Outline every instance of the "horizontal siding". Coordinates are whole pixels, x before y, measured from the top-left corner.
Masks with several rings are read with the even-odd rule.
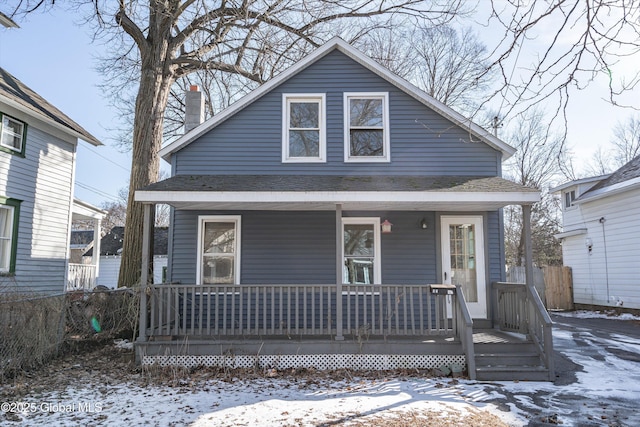
[[[174,174],[346,174],[359,175],[380,174],[403,175],[473,175],[494,176],[499,174],[499,152],[482,143],[473,142],[468,132],[452,123],[338,51],[332,53],[290,79],[180,151],[175,154]],[[390,108],[391,163],[344,163],[343,92],[388,92]],[[282,93],[325,93],[327,102],[327,163],[281,163],[282,139]]]
[[[197,241],[197,223],[199,215],[240,215],[242,219],[241,266],[241,284],[329,284],[335,282],[335,213],[326,211],[310,212],[247,211],[242,212],[176,211],[174,213],[173,237],[170,281],[188,284],[196,283]],[[428,212],[344,212],[343,217],[379,217],[383,220],[388,218],[393,224],[393,233],[381,235],[382,264],[382,282],[386,284],[419,284],[439,282],[437,275],[439,270],[436,241],[435,213]],[[488,215],[488,246],[491,252],[500,251],[499,214],[495,212]],[[490,281],[500,280],[502,272],[500,255],[495,255],[488,258]],[[420,229],[420,220],[425,217],[431,226],[426,230]]]
[[[58,293],[64,291],[64,280],[66,273],[71,195],[75,149],[74,145],[46,133],[28,123],[25,158],[0,152],[0,195],[21,200],[16,267],[15,277],[2,279],[2,281],[21,292]]]
[[[579,205],[580,215],[588,234],[571,237],[564,240],[563,245],[564,264],[572,268],[574,284],[574,302],[580,304],[615,305],[621,302],[624,307],[640,309],[640,190],[636,190]],[[585,244],[587,238],[591,239],[593,245],[590,255]],[[600,218],[605,218],[604,224],[600,223]]]

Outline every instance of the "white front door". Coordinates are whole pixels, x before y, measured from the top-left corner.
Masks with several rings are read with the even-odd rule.
[[[483,221],[482,216],[441,216],[442,271],[442,279],[445,284],[461,285],[462,290],[472,318],[487,319],[487,305],[486,290],[484,244]]]

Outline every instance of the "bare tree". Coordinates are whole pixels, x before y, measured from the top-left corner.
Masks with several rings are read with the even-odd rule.
[[[494,74],[486,71],[489,65],[486,46],[480,42],[476,33],[468,27],[458,30],[449,25],[433,26],[420,24],[416,26],[394,28],[371,32],[358,41],[358,46],[371,57],[396,74],[410,81],[436,99],[455,109],[469,113],[475,112],[479,103],[486,93]]]
[[[635,66],[629,71],[625,71],[624,62],[640,51],[640,3],[636,0],[561,0],[532,1],[513,0],[491,0],[491,12],[482,25],[501,32],[501,38],[492,51],[493,61],[487,69],[497,71],[500,82],[492,96],[487,98],[485,103],[497,100],[501,106],[500,117],[511,118],[519,111],[545,103],[547,111],[553,111],[549,118],[551,122],[561,118],[566,126],[566,110],[572,91],[584,89],[595,80],[599,79],[608,85],[609,100],[612,104],[629,106],[635,108],[640,107],[637,97],[632,97],[630,102],[625,104],[625,96],[638,86],[640,74]],[[535,56],[520,57],[521,53],[534,43],[541,49]]]
[[[88,14],[88,20],[110,35],[115,60],[105,70],[114,95],[134,86],[136,94],[132,141],[132,163],[122,263],[118,283],[120,287],[139,282],[142,248],[143,206],[134,200],[134,191],[158,180],[159,164],[158,152],[163,140],[166,108],[174,83],[179,79],[200,70],[212,70],[241,77],[256,84],[261,84],[334,34],[353,34],[358,37],[370,30],[390,25],[392,17],[431,21],[435,25],[449,22],[462,11],[463,0],[434,0],[430,1],[408,0],[382,1],[358,0],[343,2],[328,0],[259,1],[255,0],[218,1],[196,0],[150,0],[146,2],[76,0],[73,5],[83,7]],[[16,7],[19,12],[28,12],[40,7],[53,5],[55,0],[19,0]],[[348,21],[349,27],[339,28]]]
[[[505,176],[523,185],[539,189],[542,193],[542,201],[532,206],[532,241],[534,262],[538,265],[553,265],[561,263],[561,250],[559,242],[552,236],[560,231],[559,208],[557,201],[547,190],[561,175],[561,165],[564,155],[562,149],[562,137],[549,131],[547,118],[542,111],[533,109],[523,114],[510,132],[506,133],[505,140],[518,149],[515,155],[505,163]],[[509,206],[505,211],[505,239],[507,263],[511,265],[524,265],[524,232],[520,206]]]
[[[626,121],[617,123],[613,130],[614,139],[613,139],[612,143],[615,148],[613,156],[615,160],[616,169],[627,163],[639,155],[640,155],[640,117],[636,116],[630,116]]]
[[[583,174],[589,176],[596,176],[608,174],[613,172],[627,163],[639,155],[640,155],[640,117],[633,115],[627,118],[626,121],[618,121],[613,130],[612,148],[606,150],[601,146],[597,148],[589,162],[585,166]]]

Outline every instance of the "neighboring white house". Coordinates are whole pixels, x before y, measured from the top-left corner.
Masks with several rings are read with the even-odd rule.
[[[68,274],[70,251],[70,237],[72,217],[95,220],[98,225],[103,213],[98,209],[74,199],[74,182],[77,145],[79,138],[95,146],[103,145],[96,138],[5,70],[0,67],[0,291],[15,291],[23,293],[59,293],[65,290]]]
[[[122,258],[121,254],[122,250],[124,233],[124,227],[116,226],[111,229],[101,240],[100,245],[99,270],[96,285],[100,285],[113,289],[117,288],[118,277]],[[156,227],[154,235],[154,255],[153,266],[154,274],[153,282],[156,284],[163,283],[166,277],[167,257],[167,227]],[[87,245],[87,250],[84,254],[84,259],[94,259],[95,251]]]
[[[550,190],[561,195],[563,210],[563,232],[555,236],[562,240],[562,245],[564,265],[571,267],[573,272],[573,288],[574,302],[577,306],[590,305],[640,309],[640,155],[610,175],[582,179],[566,183]]]

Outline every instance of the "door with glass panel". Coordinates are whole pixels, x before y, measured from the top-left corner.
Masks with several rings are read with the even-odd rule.
[[[483,218],[479,216],[441,216],[442,269],[442,282],[448,284],[460,285],[472,317],[487,319],[487,305],[484,250]]]

